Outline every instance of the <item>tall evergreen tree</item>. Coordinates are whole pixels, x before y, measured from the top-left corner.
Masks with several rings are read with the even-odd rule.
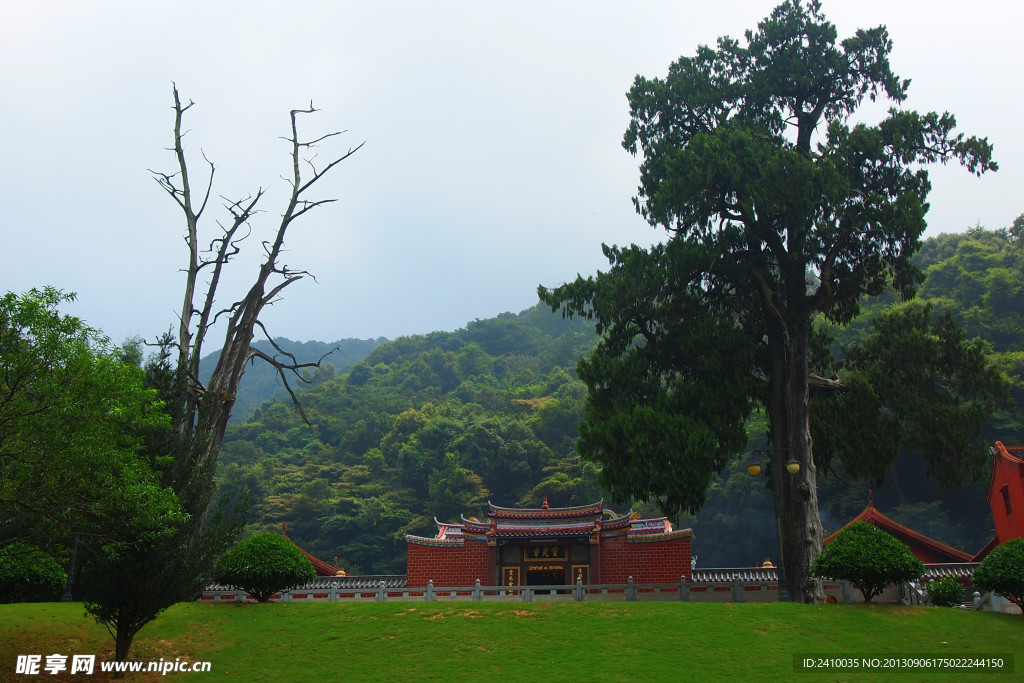
[[[661,287],[621,293],[632,305],[602,309],[601,293],[638,279],[639,259],[621,261],[617,250],[608,250],[613,269],[602,278],[577,281],[540,296],[554,307],[597,317],[607,340],[621,335],[629,351],[604,344],[590,364],[605,363],[605,376],[634,355],[650,353],[666,359],[622,384],[591,382],[590,406],[598,408],[610,397],[630,389],[657,412],[610,429],[587,418],[598,438],[583,451],[605,463],[604,480],[629,482],[637,493],[643,485],[636,468],[650,476],[649,490],[660,496],[666,512],[693,507],[708,476],[736,444],[735,419],[750,400],[763,402],[769,419],[775,467],[793,457],[801,467],[796,475],[780,477],[781,547],[791,594],[807,602],[820,598],[821,588],[807,568],[820,551],[822,538],[810,426],[809,387],[835,385],[809,371],[814,315],[845,324],[858,313],[860,298],[891,286],[908,297],[921,279],[910,259],[920,245],[930,185],[924,163],[957,161],[976,174],[997,169],[988,140],[956,134],[953,115],[893,109],[875,126],[853,120],[864,99],[884,97],[897,105],[905,99],[909,82],[894,75],[888,60],[892,45],[884,26],[860,31],[840,42],[817,2],[790,1],[780,5],[741,41],[727,37],[671,64],[666,79],[638,77],[628,95],[632,119],[622,143],[629,152],[642,154],[636,209],[647,221],[669,232],[667,250],[678,254]],[[701,335],[713,326],[742,330],[750,343],[731,345],[732,337],[710,345],[722,362],[672,364],[689,322],[668,317],[686,308],[670,304],[674,300],[691,302]],[[722,387],[743,396],[707,424],[716,404],[703,405]],[[752,381],[731,383],[740,358]],[[666,443],[680,444],[692,454],[679,458]],[[672,467],[684,461],[693,477],[681,477]]]

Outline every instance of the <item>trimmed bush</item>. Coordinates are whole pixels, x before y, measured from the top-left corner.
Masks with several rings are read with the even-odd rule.
[[[268,532],[253,536],[239,543],[227,553],[217,564],[214,577],[218,582],[245,590],[259,602],[267,602],[274,593],[315,580],[316,572],[308,558],[286,538],[277,534]]]
[[[0,549],[0,603],[51,601],[58,598],[66,585],[67,574],[54,558],[35,547],[20,543],[14,543]]]
[[[941,607],[956,607],[962,604],[964,596],[964,587],[954,576],[946,576],[929,584],[927,590],[929,598],[933,605]]]
[[[991,551],[975,571],[972,578],[973,584],[981,589],[999,594],[1017,604],[1024,611],[1024,539],[1017,538],[1007,542]]]
[[[840,532],[823,550],[810,567],[810,575],[837,580],[848,580],[862,592],[867,603],[882,592],[886,585],[915,580],[924,575],[924,564],[914,556],[908,546],[886,532],[865,522],[858,522]]]

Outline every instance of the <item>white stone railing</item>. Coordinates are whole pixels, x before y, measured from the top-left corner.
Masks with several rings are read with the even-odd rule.
[[[637,583],[630,579],[626,584],[595,584],[519,586],[483,585],[478,579],[473,585],[437,587],[431,582],[428,586],[408,587],[405,575],[322,577],[309,584],[292,588],[274,596],[272,600],[295,601],[477,600],[492,601],[611,601],[772,602],[779,598],[776,568],[751,568],[695,569],[689,582],[683,577],[672,583]],[[924,604],[925,595],[918,582],[914,585],[892,586],[879,598],[883,601],[903,601],[907,604]],[[848,581],[824,581],[825,594],[838,603],[863,602],[863,596]],[[253,600],[243,590],[228,586],[210,585],[200,599],[209,602],[244,602]],[[926,577],[953,575],[959,577],[969,577],[977,563],[959,563],[940,565],[926,565]]]
[[[411,587],[380,579],[374,587],[369,581],[361,581],[359,585],[327,578],[311,584],[286,590],[272,597],[276,601],[340,601],[344,600],[381,601],[395,600],[438,601],[519,601],[523,602],[546,601],[658,601],[731,602],[755,602],[774,601],[777,597],[777,582],[771,580],[751,581],[737,577],[730,581],[686,581],[684,577],[673,583],[637,583],[630,577],[626,584],[583,584],[580,580],[574,585],[559,584],[524,586],[506,586],[484,585],[478,580],[472,585],[458,586],[435,586],[431,580],[427,586]],[[226,586],[209,586],[200,600],[215,602],[244,602],[253,600],[244,590]],[[850,591],[847,586],[845,602],[849,602]]]

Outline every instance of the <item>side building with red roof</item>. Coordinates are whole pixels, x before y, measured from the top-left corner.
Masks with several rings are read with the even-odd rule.
[[[873,504],[873,496],[869,493],[869,501],[863,511],[841,528],[826,536],[823,542],[823,546],[832,541],[841,531],[858,522],[865,522],[882,529],[908,546],[913,554],[925,564],[965,563],[973,561],[973,555],[930,538],[899,523],[880,512]]]
[[[1012,539],[1024,536],[1024,446],[1006,446],[1001,441],[997,441],[991,451],[993,456],[988,495],[988,499],[993,513],[996,535],[995,545],[1001,545]]]
[[[621,515],[604,507],[603,501],[583,506],[551,508],[545,498],[541,508],[506,508],[490,504],[486,521],[463,517],[459,523],[437,522],[438,532],[433,538],[407,535],[408,557],[407,582],[410,587],[427,586],[429,580],[437,586],[471,586],[478,579],[482,585],[572,585],[578,580],[585,584],[626,583],[631,576],[636,583],[671,583],[691,579],[691,529],[674,530],[668,518],[641,519],[633,512]]]

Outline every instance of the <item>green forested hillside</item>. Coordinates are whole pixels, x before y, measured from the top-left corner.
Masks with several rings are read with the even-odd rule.
[[[456,521],[460,514],[480,514],[488,499],[505,504],[537,504],[545,494],[555,506],[591,502],[603,496],[595,484],[596,470],[575,456],[574,445],[584,390],[572,375],[576,360],[597,341],[590,324],[564,320],[539,306],[524,313],[469,323],[464,330],[401,338],[381,345],[343,377],[315,372],[301,399],[313,426],[305,426],[287,402],[263,404],[246,423],[230,430],[220,458],[220,478],[227,483],[240,483],[250,491],[252,528],[276,528],[287,521],[290,535],[314,553],[339,560],[350,572],[404,572],[406,533],[433,534],[433,518]]]
[[[481,512],[488,499],[503,505],[535,505],[546,495],[552,505],[579,504],[610,497],[596,483],[597,470],[575,454],[576,425],[582,414],[585,386],[574,377],[577,358],[591,350],[598,339],[589,322],[564,319],[539,306],[519,314],[474,321],[458,331],[402,338],[378,345],[346,374],[325,369],[313,373],[300,398],[313,426],[305,426],[288,402],[266,402],[244,423],[230,429],[220,460],[220,481],[244,486],[251,494],[250,526],[254,531],[288,525],[289,534],[307,549],[356,573],[404,572],[406,533],[433,534],[433,518],[451,521]],[[1015,398],[1024,406],[1024,323],[1024,270],[1018,231],[974,229],[960,235],[942,235],[927,241],[917,260],[929,276],[918,297],[955,314],[971,333],[990,340],[1002,366],[1015,378]],[[863,508],[872,487],[876,506],[891,517],[939,540],[974,552],[992,537],[985,478],[948,493],[924,476],[919,456],[902,455],[882,485],[853,480],[840,470],[820,478],[822,514],[827,531],[842,525]],[[717,477],[698,516],[677,521],[694,529],[699,566],[749,566],[775,555],[771,500],[764,479],[747,475],[745,454]],[[999,413],[986,429],[986,439],[1024,443],[1024,420],[1018,407]],[[848,328],[832,330],[837,346],[857,342],[870,329],[870,317],[896,301],[882,296],[866,305],[865,315]],[[765,445],[766,423],[750,423],[748,451]]]

